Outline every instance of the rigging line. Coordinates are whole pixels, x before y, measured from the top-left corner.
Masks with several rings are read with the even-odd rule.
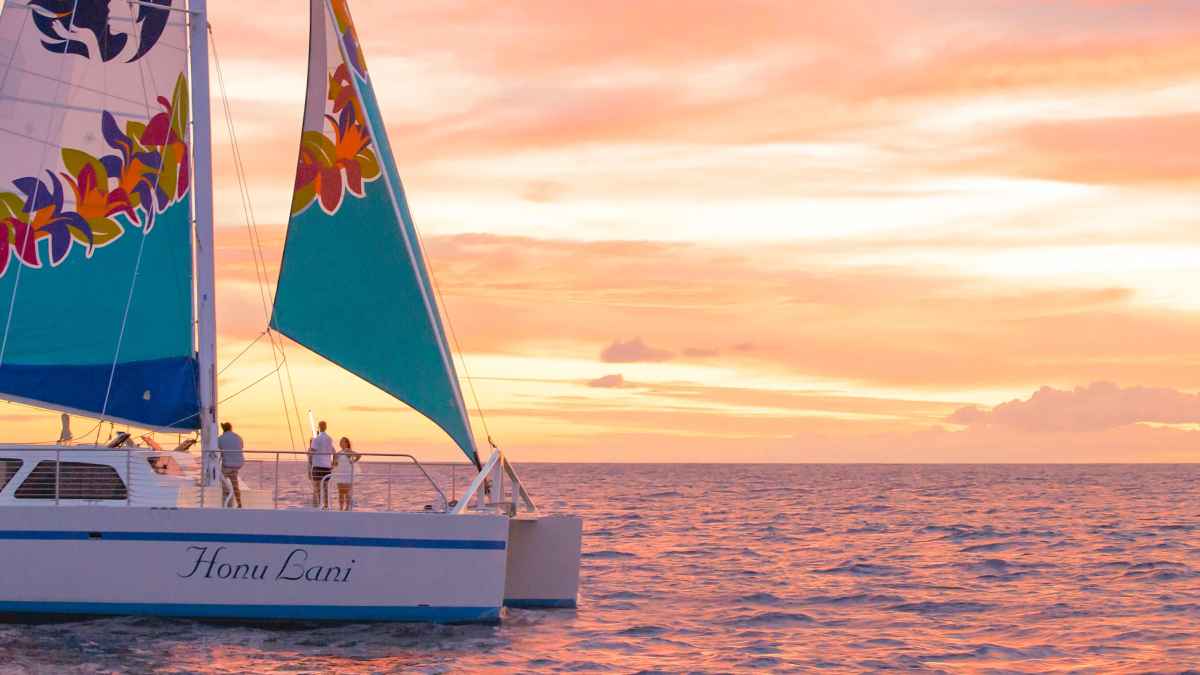
[[[41,412],[57,412],[61,413],[63,411],[52,408],[46,408],[19,401],[8,399],[1,399],[5,404],[18,406]],[[58,441],[46,441],[44,442],[23,442],[22,445],[58,445]],[[88,436],[97,428],[95,426],[76,436],[80,438]],[[97,426],[101,425],[103,421],[98,421]]]
[[[243,212],[246,221],[251,250],[265,319],[268,323],[267,333],[271,332],[269,326],[269,310],[266,292],[269,282],[269,275],[261,244],[257,237],[256,223],[253,212],[253,205],[249,190],[247,176],[237,136],[231,107],[224,83],[223,70],[219,56],[215,35],[210,24],[208,28],[226,122],[229,131]],[[295,440],[288,410],[288,403],[281,372],[279,379],[280,395],[292,448],[295,449]],[[275,335],[269,335],[274,363],[279,367],[281,357],[286,364],[286,357],[281,344],[277,355],[276,350]],[[293,385],[293,406],[295,410],[297,425],[300,425],[299,411],[296,405]],[[287,369],[290,377],[290,368]]]
[[[217,401],[217,405],[221,405],[238,396],[276,373],[280,367],[276,367],[264,374],[254,381],[235,392]],[[181,423],[200,415],[199,411],[170,422],[162,427],[166,429],[172,428]]]
[[[0,133],[4,133],[27,140],[32,141],[51,148],[61,150],[63,146],[57,143],[53,143],[47,139],[42,139],[20,132],[5,128],[0,128]]]
[[[139,275],[150,223],[155,214],[163,163],[166,159],[165,151],[160,159],[160,169],[155,173],[154,185],[150,195],[150,203],[142,205],[145,215],[145,219],[140,230],[141,236],[128,294],[123,314],[102,408],[100,412],[101,420],[106,415],[116,371],[127,328],[129,315]],[[142,88],[147,118],[151,116],[150,95],[146,87],[146,76],[144,71],[148,69],[144,61],[139,61],[138,66],[139,80]],[[179,105],[178,90],[172,93],[170,125],[174,124]],[[156,86],[150,72],[151,85]],[[139,26],[138,40],[141,39]]]
[[[85,84],[75,83],[68,81],[57,80],[51,75],[13,65],[11,69],[20,74],[28,75],[51,82],[56,82],[70,85],[77,90],[97,94],[103,96],[106,100],[110,99],[122,101],[134,105],[140,105],[144,102],[109,92],[106,88],[90,87]],[[103,70],[107,71],[107,65],[106,63]]]
[[[25,442],[21,443],[22,446],[59,446],[64,445],[64,443],[56,440],[57,441]],[[94,431],[98,431],[102,423],[103,422],[97,422],[95,426],[91,427],[86,431],[78,435],[78,438],[83,438],[91,435]]]
[[[210,23],[207,28],[209,35],[225,119],[228,128],[242,207],[246,222],[252,256],[262,304],[273,361],[278,369],[281,359],[285,370],[280,372],[278,380],[282,405],[292,450],[296,450],[296,443],[291,424],[292,420],[288,410],[288,402],[283,380],[285,371],[292,396],[292,402],[297,428],[301,428],[301,420],[284,348],[281,340],[277,352],[276,337],[270,329],[270,312],[267,297],[269,286],[269,274],[261,241],[259,237],[245,168],[236,132],[235,124],[225,84],[221,62],[214,32]]]
[[[24,15],[20,28],[18,30],[17,39],[9,56],[9,60],[5,64],[6,66],[3,78],[0,78],[0,90],[4,90],[4,88],[7,83],[8,77],[15,65],[16,59],[16,53],[20,46],[21,39],[24,35],[25,29],[28,23],[29,16],[32,12]],[[64,53],[67,48],[64,44]]]
[[[283,348],[284,342],[283,336],[279,336],[279,340],[282,359],[284,367],[285,379],[287,380],[290,391],[299,429],[299,435],[301,439],[305,438],[304,430],[299,415],[298,402],[295,391],[294,381],[291,375],[289,362],[286,353]],[[268,326],[268,331],[273,332]]]
[[[81,105],[75,105],[64,103],[41,101],[31,98],[0,94],[0,101],[11,101],[31,105],[41,106],[47,108],[74,112],[97,113],[110,112],[115,118],[130,118],[135,117],[139,114],[128,111],[120,110],[107,110],[103,107],[96,107]]]
[[[240,174],[239,185],[244,195],[244,205],[251,242],[251,251],[256,260],[256,274],[261,264],[261,275],[259,279],[260,298],[263,304],[263,309],[273,353],[277,345],[283,366],[283,371],[280,376],[281,397],[291,433],[290,420],[287,416],[287,397],[283,390],[283,380],[286,379],[292,400],[292,406],[300,438],[305,437],[295,390],[295,386],[286,352],[286,344],[283,338],[270,328],[270,305],[273,301],[274,291],[270,283],[270,275],[265,256],[265,250],[257,223],[243,159],[233,119],[232,109],[224,92],[223,72],[217,52],[215,35],[210,24],[209,32],[214,52],[214,60],[217,66],[218,76],[230,131],[231,143],[235,156],[235,164]],[[271,302],[266,298],[269,293],[272,298]]]
[[[253,382],[240,389],[236,392],[219,400],[217,404],[222,404],[228,401],[255,386],[269,377],[279,371],[280,367],[276,367],[260,377]]]
[[[264,317],[267,322],[272,349],[278,348],[284,368],[280,381],[281,393],[284,402],[286,418],[287,397],[282,391],[282,380],[286,378],[292,399],[292,406],[300,437],[304,437],[303,425],[299,410],[294,383],[286,353],[286,344],[283,338],[270,328],[270,309],[275,292],[270,282],[270,276],[260,232],[255,214],[241,151],[233,120],[232,109],[224,92],[223,72],[217,52],[215,36],[210,25],[209,30],[217,71],[230,132],[231,143],[235,157],[235,166],[239,173],[239,186],[244,196],[244,206],[251,243],[251,251],[256,263],[256,274],[261,264],[261,275],[259,279],[260,298],[263,305]]]
[[[17,266],[2,339],[0,343],[0,365],[2,365],[10,335],[12,319],[15,311],[15,303],[22,276],[22,271],[25,266],[19,254],[15,262]],[[46,157],[46,150],[53,127],[52,123],[47,124],[46,139],[43,144],[37,177],[38,182],[34,190],[33,198],[30,203],[36,203],[42,185],[40,175],[45,171]],[[13,54],[0,85],[0,90],[4,90],[16,58],[16,50],[19,49],[21,40],[24,36],[31,10],[25,17],[13,49]],[[61,80],[65,66],[65,58],[71,39],[64,40],[62,51],[59,55],[59,65],[55,88],[54,98],[57,100],[61,92],[62,84]],[[68,35],[73,31],[75,14],[79,0],[74,1],[71,17],[67,24]],[[37,243],[35,238],[31,243],[27,237],[26,246],[32,244],[36,251]]]
[[[496,447],[488,427],[486,416],[479,400],[468,366],[466,356],[458,340],[450,314],[444,300],[433,265],[429,258],[426,258],[426,264],[438,303],[443,309],[447,325],[454,348],[458,352],[463,371],[463,376],[466,381],[482,425],[484,433],[490,446],[495,450]],[[422,239],[414,218],[413,227],[418,239]]]
[[[264,330],[257,336],[238,354],[218,371],[218,375],[222,374],[253,347],[268,331]]]
[[[235,172],[238,180],[239,195],[251,245],[251,252],[259,288],[259,292],[265,316],[267,313],[265,259],[257,246],[252,229],[253,219],[253,210],[245,170],[236,136],[231,107],[229,103],[224,84],[223,72],[210,26],[210,41],[213,45],[214,60],[226,123],[230,134],[231,147],[234,157]]]
[[[192,288],[191,277],[194,276],[193,257],[190,251],[186,261],[180,261],[180,252],[173,247],[168,248],[168,254],[176,265],[181,264],[186,265],[189,271],[186,289],[178,276],[172,275],[172,280],[180,294],[188,297],[190,305],[192,301]],[[150,87],[155,96],[161,91],[157,84],[154,71],[145,60],[138,60],[139,70],[143,91],[143,105],[147,106],[147,123],[152,116],[149,99],[151,95],[146,92],[145,81],[149,77]],[[190,66],[186,55],[188,51],[185,37],[185,46],[181,48],[170,45],[174,49],[180,52],[183,59],[185,71],[183,75],[187,88],[184,93],[189,99],[190,105]],[[142,3],[126,0],[127,8],[129,12],[128,21],[134,24],[137,33],[136,37],[140,43],[142,26],[136,19],[134,6]],[[184,114],[180,109],[178,102],[174,100],[174,89],[172,86],[172,110],[170,111],[169,124],[173,125],[177,116]],[[166,26],[182,27],[187,31],[187,20],[177,22],[169,20]],[[155,5],[155,7],[174,12],[184,12],[184,10],[163,5]],[[168,44],[160,39],[155,48],[157,49]],[[189,207],[188,221],[189,225],[193,222]],[[189,115],[187,125],[189,129],[193,122]],[[189,206],[191,201],[190,178],[189,180]],[[192,327],[198,323],[193,316]],[[185,16],[190,20],[191,14],[186,12]],[[154,190],[157,192],[157,178]],[[169,196],[174,199],[174,194]],[[163,32],[169,37],[169,33]]]

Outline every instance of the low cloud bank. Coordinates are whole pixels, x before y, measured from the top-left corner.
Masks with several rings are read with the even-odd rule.
[[[1098,382],[1068,391],[1044,386],[1026,400],[1015,399],[987,410],[972,406],[958,409],[947,418],[948,422],[974,427],[997,426],[1032,432],[1078,432],[1101,431],[1143,422],[1170,424],[1200,423],[1200,394],[1191,394],[1168,388],[1132,387],[1123,388],[1113,383]]]
[[[612,363],[659,362],[670,360],[674,355],[671,351],[655,348],[647,345],[639,336],[627,341],[616,340],[601,352],[600,359],[605,362]]]
[[[610,374],[590,381],[586,384],[590,387],[597,388],[619,388],[625,386],[625,381],[622,374]]]

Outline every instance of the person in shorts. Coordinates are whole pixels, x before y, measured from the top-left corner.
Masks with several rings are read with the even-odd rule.
[[[332,439],[326,431],[327,425],[325,421],[319,421],[318,426],[319,432],[313,438],[310,444],[309,455],[310,477],[313,487],[313,508],[329,508],[329,496],[325,479],[332,471],[334,452],[334,447]]]

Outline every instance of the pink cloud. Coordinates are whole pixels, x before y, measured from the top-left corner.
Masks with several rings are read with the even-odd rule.
[[[613,363],[658,362],[670,360],[674,355],[671,351],[655,348],[646,344],[639,336],[633,339],[623,342],[619,340],[615,341],[602,351],[600,357],[603,362]]]
[[[609,374],[596,379],[592,380],[587,383],[589,387],[598,388],[619,388],[625,386],[625,381],[622,374]]]
[[[1133,387],[1123,388],[1108,382],[1098,382],[1067,391],[1044,386],[1026,400],[1012,400],[988,411],[975,407],[960,408],[947,418],[949,422],[975,427],[1000,426],[1028,432],[1085,432],[1102,431],[1143,422],[1171,424],[1200,423],[1200,394],[1191,394],[1167,388]]]

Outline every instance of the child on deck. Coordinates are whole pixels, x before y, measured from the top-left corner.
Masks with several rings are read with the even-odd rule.
[[[352,465],[360,460],[361,454],[352,450],[351,441],[346,437],[342,437],[339,442],[340,449],[334,457],[333,480],[337,484],[338,494],[338,505],[340,510],[349,511],[352,503],[352,491],[355,471]]]

